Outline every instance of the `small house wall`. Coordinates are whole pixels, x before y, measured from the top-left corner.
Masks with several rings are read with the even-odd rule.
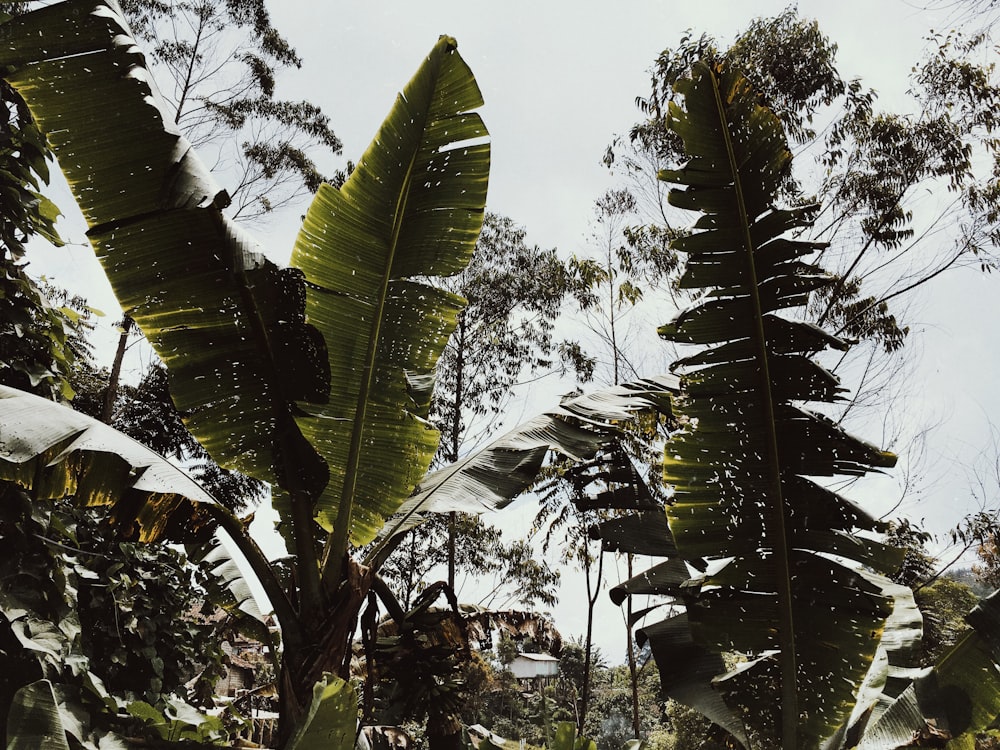
[[[523,655],[518,655],[510,665],[510,669],[516,679],[533,679],[541,677],[554,677],[558,675],[558,660],[554,658],[550,657],[543,659],[533,658],[527,658]]]

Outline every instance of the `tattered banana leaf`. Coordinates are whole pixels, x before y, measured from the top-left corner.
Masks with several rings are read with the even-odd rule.
[[[0,386],[0,479],[14,482],[27,489],[34,499],[57,499],[73,497],[79,505],[106,505],[112,507],[112,519],[124,537],[134,537],[142,541],[203,541],[212,534],[220,517],[229,513],[182,470],[144,446],[102,423],[67,407],[5,386]]]
[[[724,702],[721,694],[713,688],[711,680],[725,671],[721,654],[707,650],[694,641],[687,613],[680,613],[660,622],[636,630],[636,640],[640,647],[648,642],[655,661],[659,668],[661,683],[664,694],[694,709],[738,739],[742,744],[747,745],[745,728],[742,722]]]
[[[644,629],[658,635],[654,653],[662,671],[678,672],[672,654],[687,653],[696,674],[676,677],[669,689],[745,743],[744,725],[768,743],[788,749],[817,747],[849,721],[856,693],[871,665],[894,599],[850,566],[866,565],[880,572],[893,572],[903,558],[899,551],[855,534],[858,529],[880,530],[884,525],[811,477],[856,476],[895,464],[895,456],[846,434],[835,422],[801,404],[842,400],[844,392],[835,376],[810,359],[825,347],[844,348],[846,343],[810,324],[790,320],[788,310],[808,302],[810,293],[833,280],[806,258],[820,246],[787,238],[786,233],[807,226],[817,207],[778,208],[775,203],[792,162],[781,124],[737,71],[700,63],[676,86],[684,105],[671,104],[668,124],[684,140],[687,164],[659,175],[678,186],[667,195],[672,205],[702,212],[692,233],[672,243],[688,260],[682,286],[706,290],[695,305],[658,330],[665,340],[707,347],[678,361],[672,369],[681,376],[681,396],[675,400],[674,413],[685,427],[666,443],[663,478],[674,489],[666,511],[677,555],[623,585],[616,598],[632,593],[665,593],[687,606],[686,615]],[[720,664],[710,655],[731,649],[750,655],[749,661],[731,674],[713,672]],[[684,564],[717,559],[707,575],[688,582]]]
[[[263,256],[257,244],[222,213],[229,200],[193,152],[161,98],[115,1],[72,0],[19,16],[4,24],[0,38],[0,70],[25,101],[47,137],[90,227],[88,236],[124,311],[136,321],[170,371],[170,391],[190,430],[221,465],[270,482],[288,483],[315,492],[327,482],[324,463],[300,433],[292,418],[296,401],[324,402],[331,384],[323,338],[304,319],[305,284],[300,271],[280,268]]]
[[[953,748],[972,748],[974,733],[989,728],[1000,712],[1000,592],[995,592],[980,603],[967,617],[972,629],[933,666],[916,678],[874,722],[869,724],[858,745],[858,750],[881,750],[932,745]]]
[[[40,680],[22,687],[15,693],[7,719],[7,750],[70,750],[57,700],[54,692],[52,683],[47,680]]]
[[[306,216],[291,259],[304,272],[307,284],[306,310],[309,321],[321,331],[328,348],[333,387],[327,405],[302,404],[298,425],[329,465],[330,481],[316,506],[317,519],[326,529],[336,529],[327,556],[343,554],[348,536],[355,545],[370,542],[426,472],[438,444],[438,434],[427,421],[429,379],[421,376],[433,370],[465,300],[430,284],[428,278],[458,273],[470,259],[483,221],[490,155],[486,129],[476,111],[483,101],[473,75],[456,50],[456,40],[443,36],[403,91],[347,182],[339,189],[323,185]]]
[[[228,614],[239,632],[268,647],[268,653],[272,658],[276,674],[279,670],[277,656],[279,648],[268,624],[268,620],[261,611],[243,571],[237,561],[231,556],[223,539],[219,536],[201,545],[187,545],[188,558],[194,563],[203,563],[209,566],[210,576],[205,585],[205,598]]]
[[[533,483],[547,454],[554,451],[572,459],[583,460],[592,457],[600,449],[611,444],[618,434],[617,424],[633,420],[641,411],[658,411],[665,414],[670,412],[670,395],[678,388],[678,380],[672,375],[662,375],[574,397],[527,421],[466,457],[425,477],[380,534],[378,543],[368,554],[365,564],[381,564],[394,538],[423,522],[425,514],[456,511],[476,513],[505,507]]]
[[[893,598],[893,612],[886,621],[875,658],[858,692],[850,720],[822,745],[825,750],[839,750],[839,748],[856,746],[867,725],[875,723],[881,715],[922,670],[917,669],[915,661],[923,634],[923,618],[916,604],[912,591],[906,586],[894,583],[887,578],[865,571],[860,571],[863,576],[881,588],[883,594]]]

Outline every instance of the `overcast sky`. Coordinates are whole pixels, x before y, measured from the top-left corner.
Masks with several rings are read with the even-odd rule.
[[[600,158],[613,136],[626,131],[636,118],[634,98],[647,93],[650,66],[663,47],[675,45],[684,31],[709,32],[726,43],[755,16],[780,14],[786,1],[725,2],[516,0],[506,2],[411,0],[322,3],[288,0],[270,4],[274,22],[304,59],[303,69],[279,78],[279,97],[308,99],[324,108],[344,145],[344,158],[359,158],[399,90],[441,34],[452,35],[477,78],[486,100],[483,115],[492,137],[493,161],[488,206],[525,226],[530,242],[569,253],[584,251],[590,233],[594,200],[612,184]],[[905,506],[908,513],[942,529],[972,507],[965,469],[951,460],[957,457],[967,463],[986,441],[990,415],[1000,420],[992,355],[1000,278],[959,271],[936,286],[932,298],[919,304],[910,342],[921,363],[913,375],[914,409],[943,424],[931,437],[923,494]],[[947,26],[951,9],[927,10],[899,0],[800,1],[800,14],[818,19],[822,30],[839,45],[839,68],[844,79],[859,76],[879,91],[884,107],[906,110],[907,74],[920,56],[927,32]],[[76,247],[65,253],[33,258],[33,268],[86,295],[110,314],[101,324],[103,340],[113,340],[114,307],[87,248]],[[288,259],[302,205],[266,227],[264,237],[272,257]],[[616,662],[622,655],[621,617],[603,597],[598,641]],[[582,634],[578,589],[566,592],[555,616],[565,635]],[[68,235],[82,243],[82,227],[63,200]],[[506,524],[525,529],[533,509],[514,508]],[[896,491],[889,481],[887,496]]]

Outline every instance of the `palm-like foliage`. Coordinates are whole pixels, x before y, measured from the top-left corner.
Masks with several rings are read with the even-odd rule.
[[[244,551],[272,602],[283,633],[282,737],[288,747],[340,728],[346,690],[330,673],[345,673],[351,631],[374,575],[348,556],[350,546],[371,541],[424,475],[436,447],[437,433],[426,422],[433,368],[463,302],[433,285],[433,276],[457,272],[469,259],[483,218],[489,160],[486,131],[475,109],[483,103],[475,80],[448,37],[441,38],[398,99],[359,165],[342,188],[322,187],[306,217],[288,270],[274,265],[221,213],[227,201],[166,114],[143,60],[112,0],[70,0],[12,20],[3,29],[0,64],[51,142],[91,228],[88,233],[124,308],[139,324],[168,367],[171,392],[191,431],[219,463],[272,483],[283,530],[295,556],[291,584],[283,586],[239,521],[181,475],[142,494],[142,477],[172,470],[145,454],[128,459],[135,445],[81,416],[36,411],[37,422],[63,426],[53,439],[43,439],[14,396],[0,399],[0,440],[6,441],[1,477],[24,485],[36,499],[78,491],[81,499],[112,503],[126,525],[137,515],[141,535],[185,539],[214,523],[224,527]],[[425,495],[454,500],[471,487],[503,502],[527,486],[550,445],[576,457],[590,454],[613,435],[613,422],[660,398],[665,384],[651,381],[628,392],[556,410],[484,455],[425,483]]]
[[[616,602],[636,594],[663,594],[685,610],[636,634],[650,643],[667,694],[700,710],[745,745],[793,748],[854,746],[868,727],[862,746],[885,748],[985,727],[998,708],[996,656],[985,649],[996,626],[994,606],[985,606],[970,619],[979,629],[913,686],[909,658],[920,635],[919,616],[909,591],[878,574],[895,570],[903,554],[856,532],[881,530],[882,524],[814,478],[861,475],[872,468],[891,468],[896,458],[848,435],[836,423],[804,404],[836,401],[842,393],[836,378],[810,358],[828,347],[843,349],[848,344],[813,326],[789,319],[786,309],[804,304],[810,292],[830,282],[818,267],[803,258],[821,246],[785,236],[807,223],[815,207],[777,208],[774,202],[791,160],[780,123],[736,71],[700,64],[678,86],[685,108],[672,104],[668,124],[683,140],[688,161],[683,168],[660,175],[681,187],[668,194],[671,204],[702,212],[691,234],[672,245],[688,258],[682,286],[705,290],[698,303],[659,330],[666,340],[707,347],[674,363],[681,376],[681,392],[672,409],[683,428],[666,443],[663,478],[675,489],[664,524],[648,513],[601,524],[605,550],[644,552],[669,559],[611,592]],[[720,654],[734,651],[748,659],[727,674]]]
[[[850,535],[856,526],[876,526],[841,497],[807,478],[862,474],[872,467],[892,467],[896,458],[848,436],[837,424],[799,404],[837,401],[841,391],[835,378],[808,356],[829,346],[846,346],[816,328],[781,317],[779,311],[806,303],[809,292],[831,282],[819,268],[803,260],[817,245],[785,238],[786,233],[806,224],[815,207],[780,210],[773,203],[792,160],[779,121],[756,97],[740,74],[698,66],[681,86],[686,108],[672,107],[670,127],[682,137],[689,160],[683,169],[661,174],[661,178],[684,186],[669,193],[671,204],[703,212],[692,235],[675,241],[674,248],[688,257],[681,286],[709,290],[700,303],[660,329],[661,336],[674,342],[708,345],[707,349],[677,362],[686,397],[676,410],[692,427],[667,444],[664,475],[676,492],[667,513],[675,542],[682,558],[712,557],[726,562],[686,593],[687,616],[701,646],[753,654],[751,662],[720,684],[724,699],[747,720],[771,714],[775,696],[764,689],[751,701],[748,686],[780,685],[780,723],[774,728],[786,747],[812,746],[833,732],[847,717],[854,693],[874,655],[883,621],[891,611],[891,601],[835,555],[884,571],[899,561],[888,548]]]

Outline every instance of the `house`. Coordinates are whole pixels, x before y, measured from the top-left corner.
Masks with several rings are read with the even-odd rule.
[[[559,673],[559,658],[550,655],[539,653],[519,653],[508,667],[518,681],[539,681],[543,683],[555,678]]]

